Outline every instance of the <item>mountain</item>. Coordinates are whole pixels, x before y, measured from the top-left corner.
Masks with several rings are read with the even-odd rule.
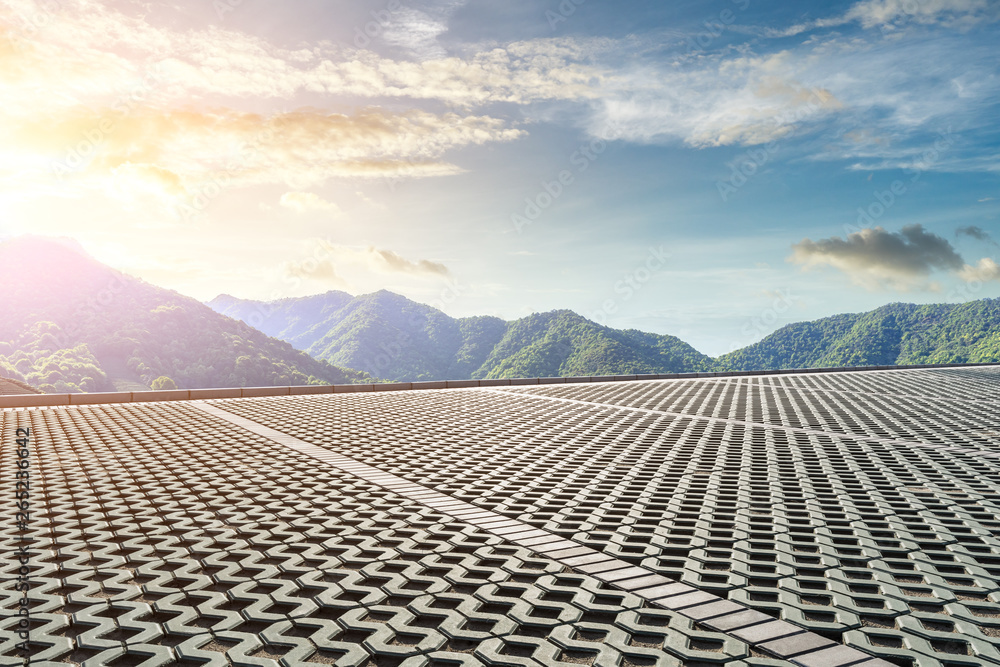
[[[207,305],[103,266],[71,241],[21,237],[0,242],[0,265],[4,268],[0,307],[0,375],[48,392],[139,390],[154,386],[204,387],[369,382],[375,377],[402,381],[617,374],[1000,361],[1000,299],[985,299],[962,304],[889,304],[865,313],[845,314],[789,325],[747,347],[713,360],[673,336],[607,328],[566,309],[540,313],[511,322],[489,316],[458,318],[384,290],[360,296],[334,291],[308,297],[258,303],[222,294]]]
[[[825,352],[850,331],[860,316],[856,314],[842,314],[823,319],[789,324],[753,344],[717,358],[715,362],[718,370],[735,370],[801,368],[818,367]]]
[[[452,318],[438,310],[385,290],[353,298],[341,292],[271,302],[243,301],[224,294],[207,304],[221,313],[237,317],[287,341],[315,357],[398,381],[454,379],[681,372],[707,369],[711,360],[675,337],[606,328],[567,310],[536,314],[510,323],[495,317]]]
[[[892,303],[865,313],[840,315],[786,326],[754,344],[718,358],[716,363],[719,370],[748,370],[770,368],[790,368],[941,363],[1000,362],[1000,299],[984,299],[960,304],[941,304],[925,305]]]
[[[165,376],[182,388],[355,382],[372,380],[367,375],[319,361],[239,321],[217,313],[200,302],[124,274],[95,261],[73,242],[26,236],[0,242],[0,266],[4,268],[0,305],[0,375],[28,382],[46,392],[100,391],[150,388],[155,379]]]
[[[713,360],[673,336],[604,327],[567,310],[536,314],[509,323],[494,317],[452,318],[433,308],[386,291],[356,297],[340,292],[269,302],[244,301],[224,294],[208,304],[221,312],[243,319],[315,356],[335,364],[358,368],[380,377],[402,381],[448,379],[562,376],[851,366],[1000,361],[1000,299],[987,299],[961,304],[924,305],[893,303],[865,313],[844,314],[785,326],[756,343]]]
[[[559,310],[529,316],[510,323],[504,335],[481,367],[472,374],[476,378],[543,377],[682,372],[707,370],[712,360],[675,337],[630,330],[616,330],[597,324],[569,310]]]
[[[296,299],[284,299],[272,302],[242,301],[223,294],[207,304],[221,313],[236,317],[280,338],[315,357],[339,365],[362,369],[381,377],[407,381],[466,378],[481,365],[505,331],[506,323],[498,318],[486,317],[454,319],[435,309],[384,290],[377,293],[355,297],[337,291]]]
[[[219,313],[242,321],[268,335],[288,342],[298,349],[303,350],[307,348],[325,333],[321,326],[333,313],[347,305],[354,297],[346,292],[332,291],[326,293],[302,298],[287,298],[268,303],[258,301],[238,299],[229,295],[220,295],[207,304]]]
[[[24,382],[13,378],[5,377],[0,377],[0,396],[31,394],[39,394],[43,392],[31,386]]]

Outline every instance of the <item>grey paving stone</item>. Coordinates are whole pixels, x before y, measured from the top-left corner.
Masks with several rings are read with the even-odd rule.
[[[477,510],[465,510],[461,511],[451,512],[450,514],[463,520],[472,523],[476,521],[482,521],[485,519],[493,520],[496,516],[493,512]]]
[[[634,592],[640,589],[647,589],[653,587],[666,585],[675,582],[661,575],[647,574],[647,575],[615,582],[615,586],[626,590]]]
[[[610,560],[610,557],[598,552],[594,552],[596,553],[568,558],[563,561],[565,565],[579,569],[584,566],[596,563]],[[530,546],[520,542],[518,542],[525,546]]]
[[[799,634],[755,644],[757,648],[780,658],[790,658],[804,653],[817,651],[838,646],[830,640],[815,634],[801,631]]]
[[[544,531],[532,531],[532,533],[541,533],[541,535],[526,537],[519,537],[520,534],[508,535],[507,538],[524,547],[531,547],[562,540],[557,536],[544,533]],[[589,555],[583,558],[592,557]]]
[[[727,600],[719,600],[684,609],[684,615],[699,621],[738,612],[745,611],[747,608]]]
[[[799,628],[783,621],[773,620],[768,622],[733,630],[729,633],[742,640],[754,645],[762,644],[775,639],[796,635],[803,635],[809,638],[817,636],[806,632]]]
[[[577,547],[554,551],[548,551],[544,552],[546,557],[555,559],[556,560],[562,560],[574,557],[593,554],[594,550],[588,547],[577,546]],[[543,543],[535,546],[544,546],[544,543]]]
[[[614,559],[610,559],[586,564],[584,565],[575,566],[576,570],[586,574],[594,575],[601,573],[615,571],[623,571],[632,567],[628,564]]]
[[[548,541],[554,541],[563,539],[556,536],[552,536],[551,534],[531,529],[519,524],[505,528],[494,528],[489,531],[501,535],[506,539],[520,543],[524,536],[538,536],[543,535],[547,538],[551,537],[556,538]]]
[[[625,567],[627,568],[597,573],[592,575],[599,579],[610,583],[639,576],[648,574],[648,571],[638,567]]]
[[[791,662],[802,667],[844,667],[875,662],[881,662],[885,665],[891,664],[883,661],[873,661],[869,655],[847,646],[837,645],[807,653],[792,658]]]
[[[469,523],[473,523],[483,529],[488,530],[520,528],[521,526],[520,522],[508,519],[501,519],[494,521],[473,520]]]
[[[695,592],[678,595],[656,601],[667,608],[680,611],[686,608],[718,600],[717,596],[701,591],[695,591]]]
[[[658,601],[661,599],[691,593],[697,590],[683,583],[674,582],[635,590],[634,589],[633,593],[648,600]]]
[[[567,540],[563,540],[558,542],[552,542],[538,545],[533,549],[541,554],[545,554],[580,547],[578,543]]]

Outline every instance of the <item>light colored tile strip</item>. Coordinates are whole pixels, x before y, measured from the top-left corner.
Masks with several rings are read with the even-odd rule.
[[[638,596],[657,606],[676,612],[705,626],[732,636],[774,656],[805,665],[821,664],[812,658],[821,654],[825,667],[847,667],[863,663],[867,667],[893,667],[889,663],[847,646],[837,644],[819,635],[668,578],[524,523],[454,498],[340,454],[285,434],[202,401],[193,401],[189,405],[259,435],[446,514],[620,589]]]

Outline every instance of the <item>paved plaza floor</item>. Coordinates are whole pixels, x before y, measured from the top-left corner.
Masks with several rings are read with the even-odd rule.
[[[0,539],[12,555],[26,533],[31,539],[31,665],[318,665],[428,667],[471,665],[859,666],[957,667],[1000,663],[1000,366],[611,382],[11,409],[2,411]],[[0,665],[20,665],[18,559],[0,560]],[[31,518],[20,532],[15,519],[15,433],[31,428]]]

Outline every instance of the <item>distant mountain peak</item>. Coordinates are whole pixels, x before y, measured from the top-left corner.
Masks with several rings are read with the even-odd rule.
[[[271,303],[274,313],[262,322],[263,330],[331,363],[362,369],[379,377],[402,381],[553,375],[565,372],[582,375],[703,370],[711,360],[675,337],[652,334],[634,336],[596,324],[568,308],[536,313],[511,322],[488,316],[456,319],[441,311],[384,289],[346,299],[341,308],[317,309],[312,296]],[[228,304],[212,303],[221,313],[249,321],[256,313],[250,302]]]
[[[0,252],[27,251],[42,254],[54,251],[69,251],[94,262],[98,261],[75,239],[63,236],[51,236],[32,234],[25,234],[0,240]]]

